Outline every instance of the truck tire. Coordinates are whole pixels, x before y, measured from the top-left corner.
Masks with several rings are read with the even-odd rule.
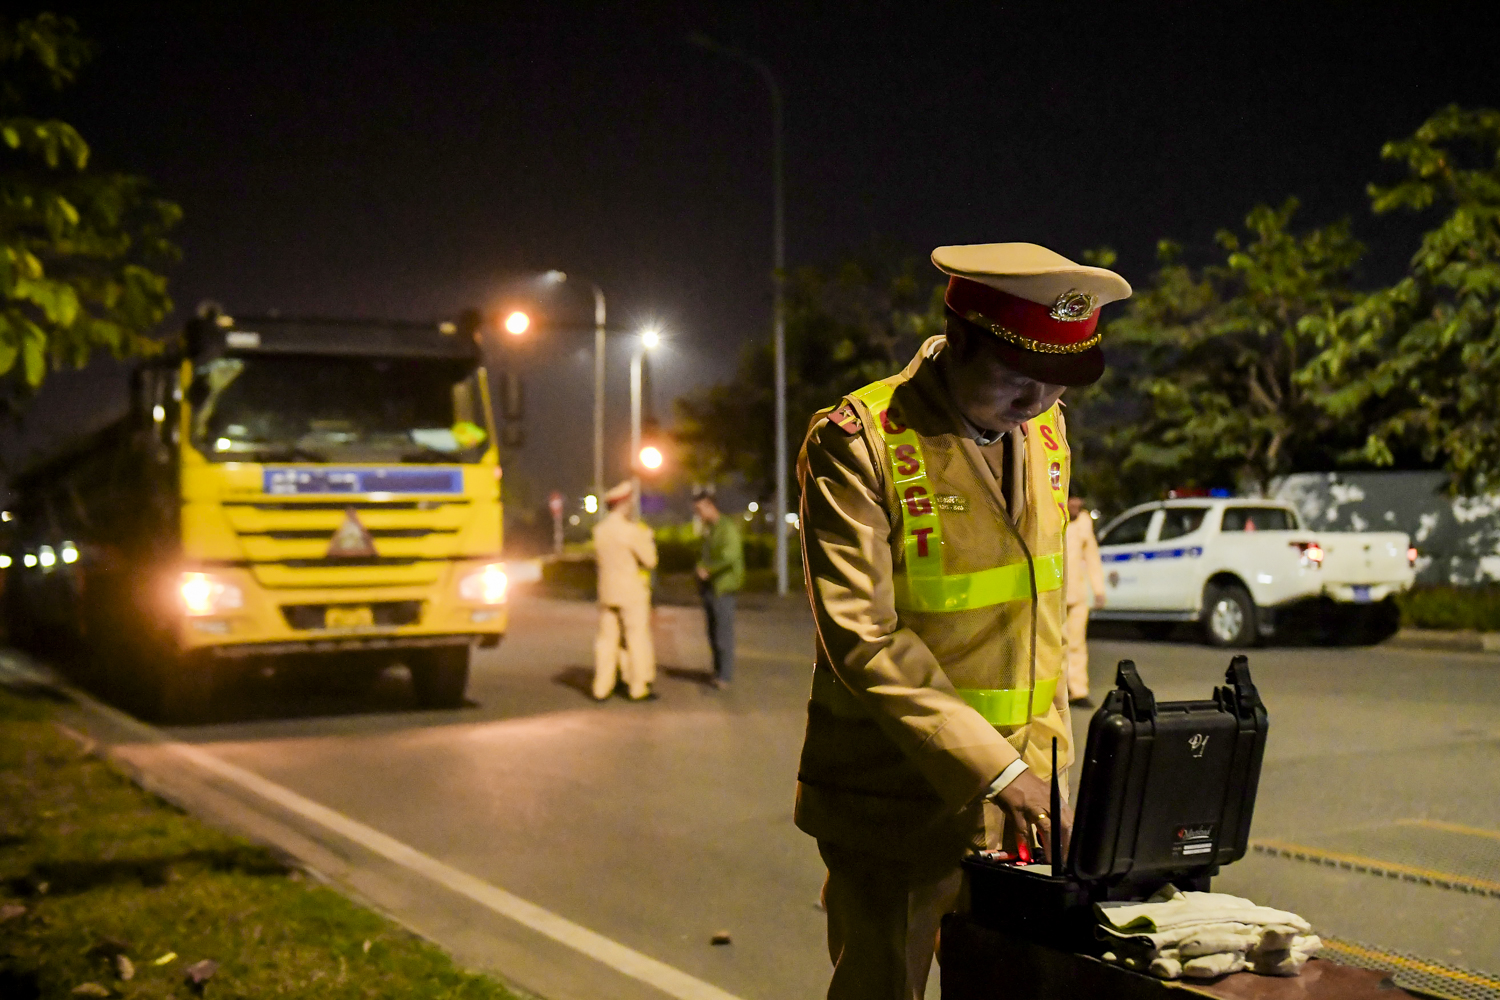
[[[407,658],[416,700],[420,707],[429,709],[456,708],[462,706],[468,681],[470,650],[467,646],[435,647],[417,651]]]
[[[1216,647],[1247,647],[1253,645],[1257,637],[1257,615],[1254,601],[1244,587],[1236,583],[1212,584],[1206,589],[1202,622],[1208,642]]]
[[[208,721],[213,710],[217,685],[218,665],[212,655],[205,651],[162,655],[155,668],[154,713],[156,720],[166,724],[186,725]]]

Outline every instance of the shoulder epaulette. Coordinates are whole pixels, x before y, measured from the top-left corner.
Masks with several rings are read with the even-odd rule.
[[[842,405],[832,411],[828,415],[830,422],[836,425],[847,434],[852,435],[859,433],[862,428],[860,419],[852,403],[845,401]]]

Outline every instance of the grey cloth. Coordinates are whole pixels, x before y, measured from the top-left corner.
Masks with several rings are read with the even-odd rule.
[[[717,679],[727,682],[731,680],[734,672],[734,619],[737,594],[733,591],[715,594],[712,586],[705,582],[700,584],[700,594],[705,612],[708,635],[713,655],[714,675]]]

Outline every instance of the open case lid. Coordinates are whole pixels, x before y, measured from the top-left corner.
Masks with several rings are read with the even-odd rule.
[[[1090,722],[1066,875],[1084,883],[1163,883],[1202,877],[1245,855],[1268,727],[1267,712],[1251,679],[1246,656],[1233,657],[1224,683],[1208,701],[1158,702],[1129,659],[1119,662],[1116,684]]]

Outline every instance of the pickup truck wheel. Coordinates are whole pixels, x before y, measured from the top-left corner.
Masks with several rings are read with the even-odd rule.
[[[1253,644],[1257,636],[1256,609],[1253,600],[1245,589],[1238,584],[1210,585],[1207,591],[1202,622],[1210,644],[1219,647],[1246,647]]]
[[[417,651],[407,661],[418,706],[425,708],[457,708],[463,704],[468,680],[470,649],[466,646],[456,647],[439,647]]]

